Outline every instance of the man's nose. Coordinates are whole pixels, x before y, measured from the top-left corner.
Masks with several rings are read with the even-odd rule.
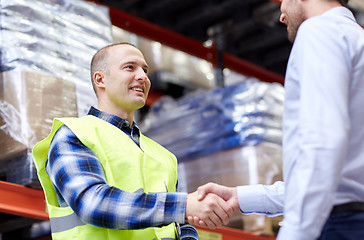
[[[145,80],[147,79],[147,75],[145,71],[143,70],[145,69],[139,68],[136,74],[137,75],[137,79],[140,80]]]

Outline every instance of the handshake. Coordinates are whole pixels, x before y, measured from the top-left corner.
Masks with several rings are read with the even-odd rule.
[[[212,229],[228,224],[229,220],[236,214],[240,212],[240,209],[237,195],[237,191],[235,187],[227,187],[212,183],[208,183],[208,184],[201,186],[194,192],[187,195],[186,215],[186,220],[190,224],[202,227],[206,227]]]

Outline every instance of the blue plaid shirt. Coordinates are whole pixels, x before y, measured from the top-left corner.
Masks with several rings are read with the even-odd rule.
[[[158,193],[128,192],[108,185],[105,176],[102,166],[94,153],[84,145],[80,141],[68,127],[62,126],[55,135],[52,141],[49,151],[47,165],[47,172],[53,184],[56,191],[58,200],[61,207],[70,206],[77,215],[85,222],[94,226],[115,229],[139,229],[167,225],[173,222],[181,223],[181,234],[180,238],[184,240],[193,239],[198,239],[198,235],[196,229],[191,225],[185,224],[186,193]],[[100,111],[95,108],[91,107],[88,115],[93,115],[114,125],[124,132],[139,146],[139,139],[140,133],[138,127],[134,122],[131,129],[129,122],[113,115]]]

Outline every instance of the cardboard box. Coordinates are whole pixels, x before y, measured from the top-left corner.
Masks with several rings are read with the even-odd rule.
[[[209,182],[213,182],[228,186],[232,186],[256,184],[270,184],[278,180],[282,180],[282,164],[281,166],[282,153],[281,146],[269,143],[263,143],[256,146],[247,146],[236,148],[199,158],[189,161],[185,161],[179,164],[179,183],[183,189],[183,191],[194,192],[200,186]]]
[[[33,148],[36,143],[47,136],[50,131],[54,117],[67,117],[78,116],[77,107],[77,100],[75,84],[64,79],[58,78],[47,74],[18,70],[12,70],[0,73],[0,164],[12,159],[19,157],[22,153],[27,154],[28,150]]]
[[[189,161],[185,161],[179,164],[178,174],[179,176],[179,191],[192,192],[196,191],[198,187],[207,183],[212,182],[227,186],[233,187],[241,185],[264,184],[269,184],[282,179],[282,166],[281,162],[282,156],[282,150],[280,145],[268,143],[263,143],[255,146],[247,146],[236,148],[199,158]],[[259,234],[272,236],[276,235],[275,229],[277,229],[279,217],[272,218],[264,215],[239,215],[230,220],[228,227],[236,228]]]

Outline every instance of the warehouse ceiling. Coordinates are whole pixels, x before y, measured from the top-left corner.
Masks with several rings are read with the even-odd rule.
[[[198,41],[205,42],[212,40],[218,41],[225,51],[250,62],[258,65],[279,74],[284,75],[289,54],[292,45],[287,39],[286,28],[283,24],[279,22],[280,11],[280,7],[277,1],[265,0],[100,0],[98,1],[128,13]]]

